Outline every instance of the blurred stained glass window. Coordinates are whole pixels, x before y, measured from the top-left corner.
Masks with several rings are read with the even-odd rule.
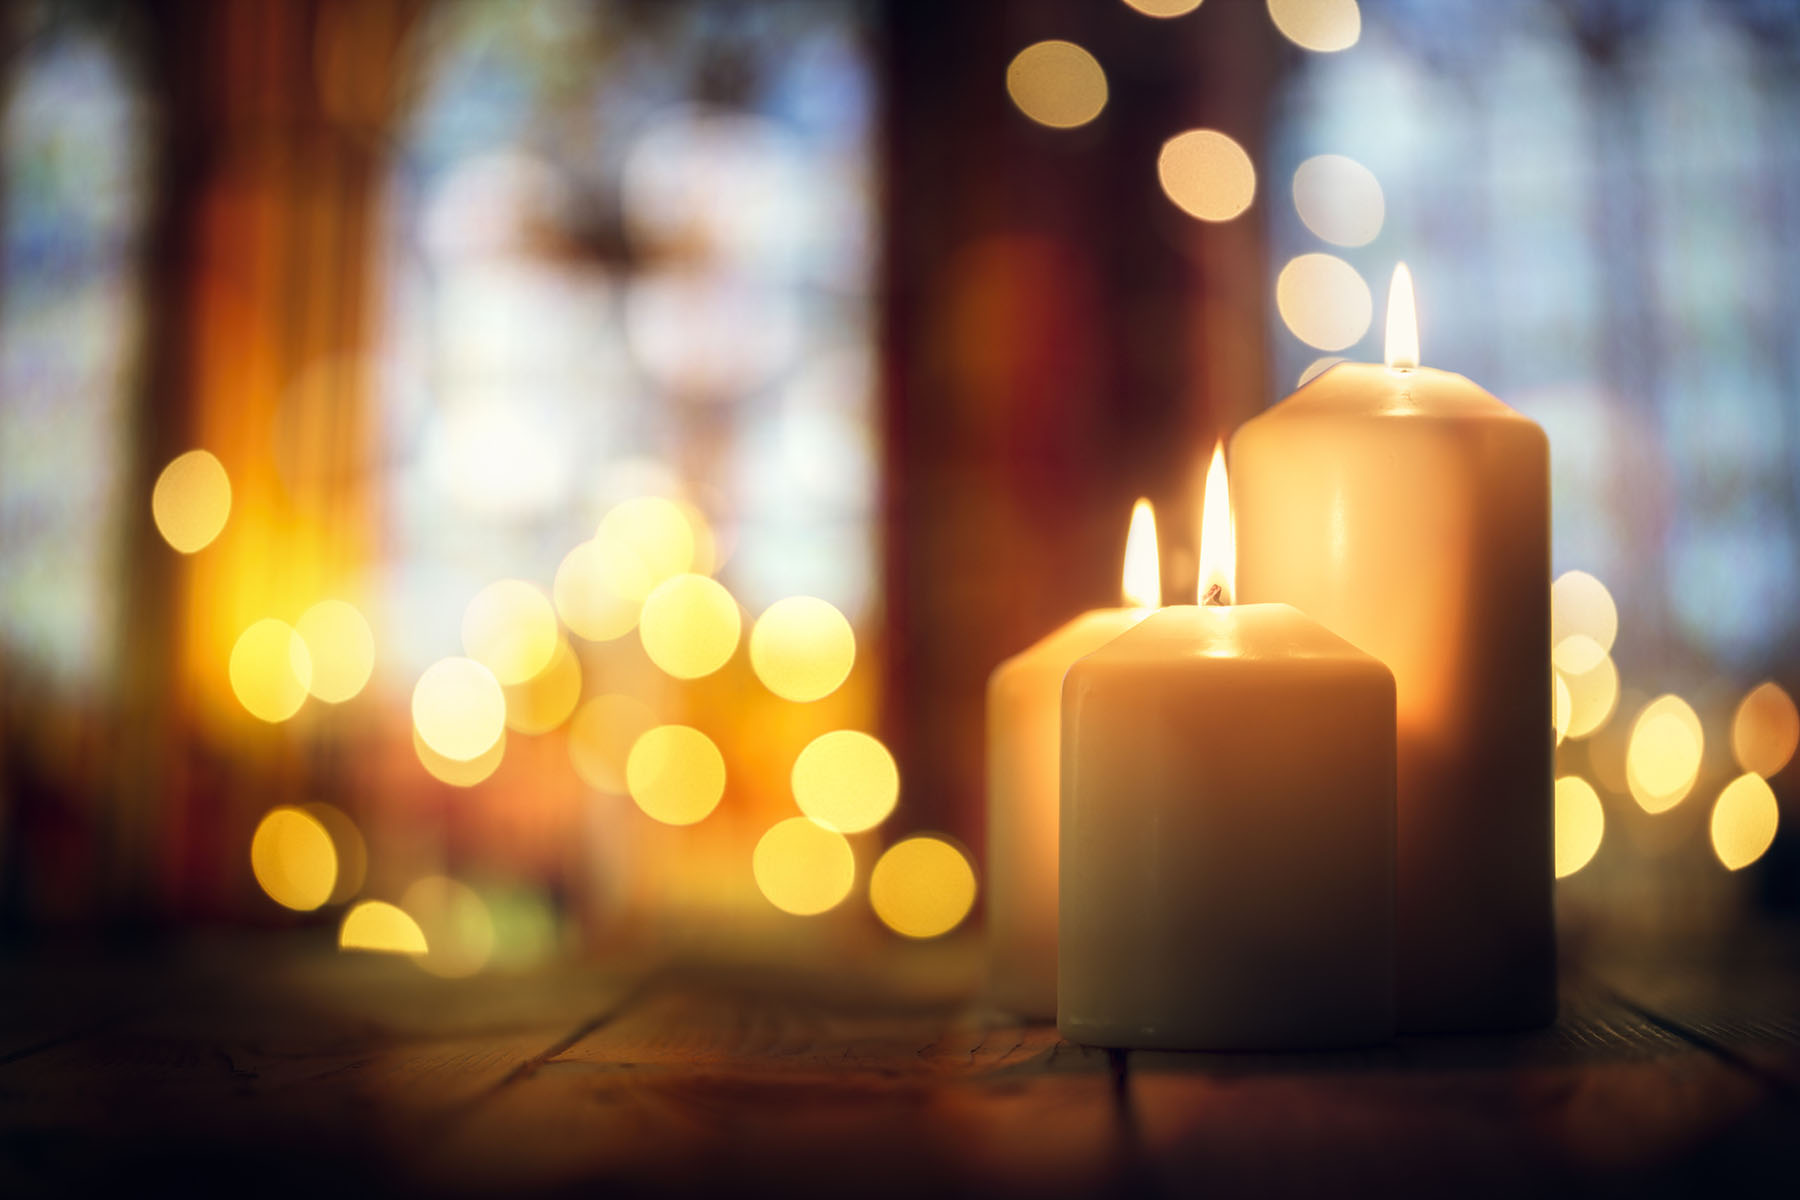
[[[1639,651],[1670,666],[1756,670],[1800,634],[1795,545],[1800,530],[1800,364],[1800,142],[1800,7],[1747,0],[1679,0],[1631,6],[1605,0],[1537,0],[1500,6],[1475,0],[1364,0],[1363,40],[1347,53],[1306,56],[1282,93],[1270,148],[1276,196],[1310,156],[1345,154],[1372,170],[1384,192],[1386,219],[1374,240],[1351,249],[1322,244],[1288,201],[1270,207],[1275,270],[1296,254],[1327,250],[1348,260],[1375,291],[1377,320],[1346,356],[1379,358],[1386,279],[1396,258],[1410,261],[1418,282],[1424,357],[1430,364],[1465,373],[1541,422],[1552,440],[1556,569],[1585,568],[1611,585]],[[1277,340],[1279,376],[1290,382],[1320,353],[1285,332]]]
[[[826,598],[861,625],[875,599],[877,469],[873,412],[874,90],[867,6],[847,0],[749,5],[693,0],[662,4],[547,0],[522,6],[469,2],[434,5],[419,35],[392,197],[388,357],[382,365],[389,462],[389,586],[399,670],[412,673],[453,646],[462,605],[488,580],[510,574],[547,583],[561,556],[593,532],[610,505],[637,494],[671,494],[698,506],[718,534],[722,579],[751,613],[793,592]]]
[[[22,43],[8,69],[0,127],[4,180],[0,201],[0,497],[0,631],[8,656],[62,687],[78,689],[101,682],[115,642],[122,481],[128,478],[129,410],[139,329],[135,300],[136,254],[148,196],[145,149],[150,121],[117,31],[84,10],[50,12],[33,5],[13,13]]]

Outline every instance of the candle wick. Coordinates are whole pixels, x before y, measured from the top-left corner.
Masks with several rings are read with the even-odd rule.
[[[1214,582],[1206,590],[1201,599],[1201,606],[1230,606],[1230,598],[1222,584]]]

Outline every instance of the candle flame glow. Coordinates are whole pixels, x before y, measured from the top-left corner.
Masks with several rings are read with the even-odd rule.
[[[1413,284],[1410,272],[1404,262],[1396,263],[1390,289],[1386,319],[1385,354],[1386,365],[1391,369],[1413,369],[1418,367],[1420,356],[1416,306]]]
[[[1126,607],[1147,608],[1161,607],[1160,569],[1155,521],[1152,506],[1147,499],[1141,498],[1136,501],[1130,520],[1123,564],[1121,590]]]
[[[1216,445],[1206,476],[1200,525],[1198,602],[1203,605],[1231,605],[1235,589],[1235,534],[1222,439]]]

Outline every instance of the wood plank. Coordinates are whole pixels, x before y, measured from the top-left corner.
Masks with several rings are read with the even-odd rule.
[[[1081,1191],[1103,1186],[1115,1173],[1124,1148],[1104,1054],[1063,1044],[1049,1025],[1017,1026],[960,1006],[913,1006],[877,996],[822,996],[799,980],[767,988],[741,978],[689,974],[662,978],[636,1006],[471,1112],[425,1179],[511,1178],[504,1148],[530,1145],[528,1186],[599,1180],[648,1187],[711,1189],[754,1175],[762,1184],[814,1190],[825,1181],[880,1189]]]
[[[1748,1185],[1770,1169],[1796,1166],[1790,1114],[1764,1084],[1627,1008],[1603,988],[1578,977],[1565,988],[1561,1017],[1552,1028],[1535,1033],[1471,1038],[1403,1038],[1388,1048],[1331,1055],[1131,1055],[1131,1111],[1155,1177],[1171,1188],[1202,1174],[1212,1184],[1286,1191],[1313,1187],[1328,1179],[1334,1191],[1514,1194],[1547,1187]]]
[[[1795,954],[1793,939],[1726,940],[1650,966],[1642,958],[1626,957],[1595,967],[1595,975],[1627,1007],[1670,1032],[1752,1072],[1792,1099],[1800,1100],[1800,957]]]

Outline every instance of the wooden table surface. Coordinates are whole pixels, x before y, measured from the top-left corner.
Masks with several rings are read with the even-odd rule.
[[[605,1195],[708,1190],[755,1194],[1131,1194],[1800,1195],[1800,971],[1776,952],[1685,968],[1565,969],[1561,1019],[1550,1029],[1518,1037],[1406,1038],[1378,1050],[1297,1056],[1109,1053],[1062,1042],[1051,1025],[1019,1025],[967,999],[968,972],[930,959],[848,960],[834,968],[566,965],[529,975],[437,981],[402,960],[337,954],[318,939],[272,935],[108,956],[31,954],[0,961],[0,1196],[126,1187],[183,1178],[201,1187],[318,1195],[324,1190]]]

